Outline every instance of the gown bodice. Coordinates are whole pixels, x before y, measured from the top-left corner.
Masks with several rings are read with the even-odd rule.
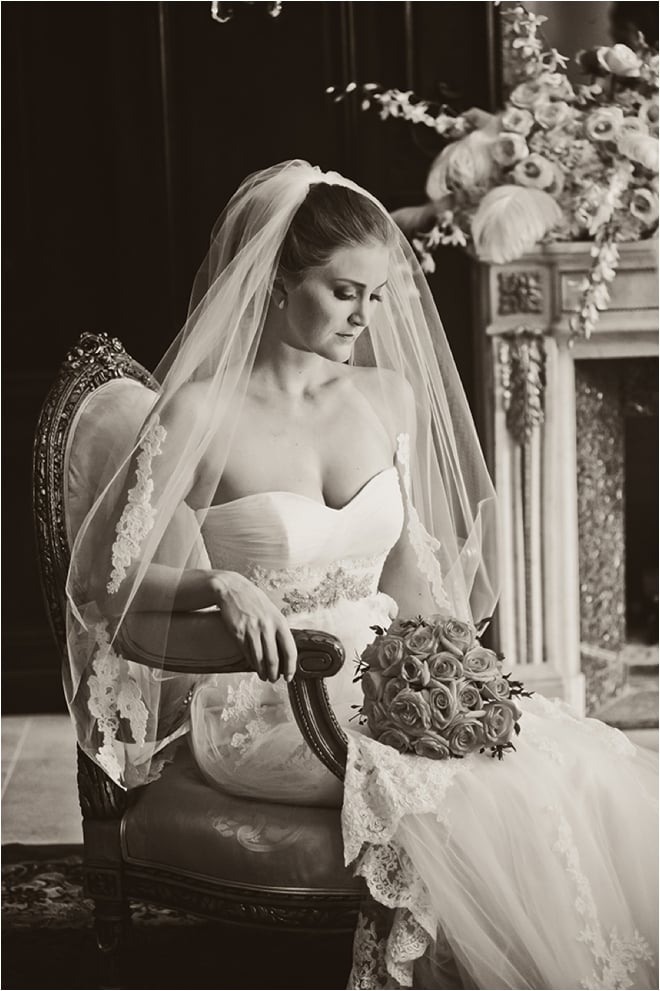
[[[397,469],[393,466],[373,476],[345,506],[335,509],[304,495],[283,491],[272,491],[247,496],[209,508],[201,521],[201,529],[212,567],[241,573],[264,591],[286,616],[335,606],[340,600],[356,601],[375,595],[385,558],[400,535],[404,514]]]

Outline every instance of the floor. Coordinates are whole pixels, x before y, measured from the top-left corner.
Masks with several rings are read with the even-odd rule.
[[[58,715],[6,716],[2,718],[2,843],[47,844],[82,844],[82,833],[76,786],[75,763],[75,745],[72,725],[67,714]],[[638,745],[658,751],[658,729],[635,729],[626,733]]]
[[[2,759],[2,843],[49,844],[82,844],[82,827],[77,795],[75,741],[71,720],[67,714],[47,715],[4,716],[1,723]]]

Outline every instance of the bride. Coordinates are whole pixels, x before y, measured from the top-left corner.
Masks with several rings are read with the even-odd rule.
[[[187,323],[155,372],[161,391],[116,471],[99,485],[100,495],[76,539],[69,578],[70,705],[81,745],[119,784],[132,788],[157,774],[157,751],[187,728],[199,768],[211,785],[234,794],[292,804],[341,805],[346,860],[362,875],[388,923],[362,916],[355,939],[352,987],[499,988],[657,988],[657,761],[620,733],[539,696],[525,701],[517,752],[500,763],[481,755],[442,762],[401,754],[372,740],[352,719],[362,697],[352,661],[392,618],[442,613],[475,623],[490,617],[497,598],[496,503],[463,393],[432,298],[411,251],[382,206],[371,195],[340,176],[295,160],[253,175],[240,186],[214,230],[209,254],[196,279]],[[185,611],[215,607],[251,662],[254,674],[200,677],[194,684],[146,671],[119,657],[112,646],[126,616],[133,610]],[[349,760],[343,787],[308,750],[290,714],[286,685],[297,668],[292,627],[326,630],[343,640],[348,662],[328,686],[331,702],[349,737]],[[186,693],[191,699],[188,722],[173,717]]]

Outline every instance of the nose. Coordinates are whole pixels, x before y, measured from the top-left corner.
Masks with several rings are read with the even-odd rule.
[[[369,303],[364,298],[358,298],[355,309],[349,318],[349,323],[356,328],[365,328],[368,324],[368,315]]]

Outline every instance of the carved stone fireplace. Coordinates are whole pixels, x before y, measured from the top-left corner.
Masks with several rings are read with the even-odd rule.
[[[618,688],[623,676],[621,651],[634,618],[627,607],[633,583],[626,574],[627,544],[643,547],[643,535],[626,520],[626,506],[637,514],[636,487],[626,494],[626,464],[643,479],[645,466],[657,460],[657,446],[645,452],[639,439],[657,434],[657,369],[658,339],[657,241],[621,245],[620,268],[611,290],[611,302],[589,340],[577,338],[571,346],[569,321],[579,295],[579,287],[590,266],[590,244],[555,244],[503,266],[480,263],[475,267],[480,308],[477,325],[482,392],[479,418],[501,505],[502,592],[493,632],[513,671],[535,690],[567,699],[581,711],[594,709]],[[648,595],[653,595],[653,560],[649,560],[641,579]],[[649,522],[649,541],[654,541],[657,567],[657,523]],[[640,505],[657,505],[657,475],[655,494],[645,493]]]

